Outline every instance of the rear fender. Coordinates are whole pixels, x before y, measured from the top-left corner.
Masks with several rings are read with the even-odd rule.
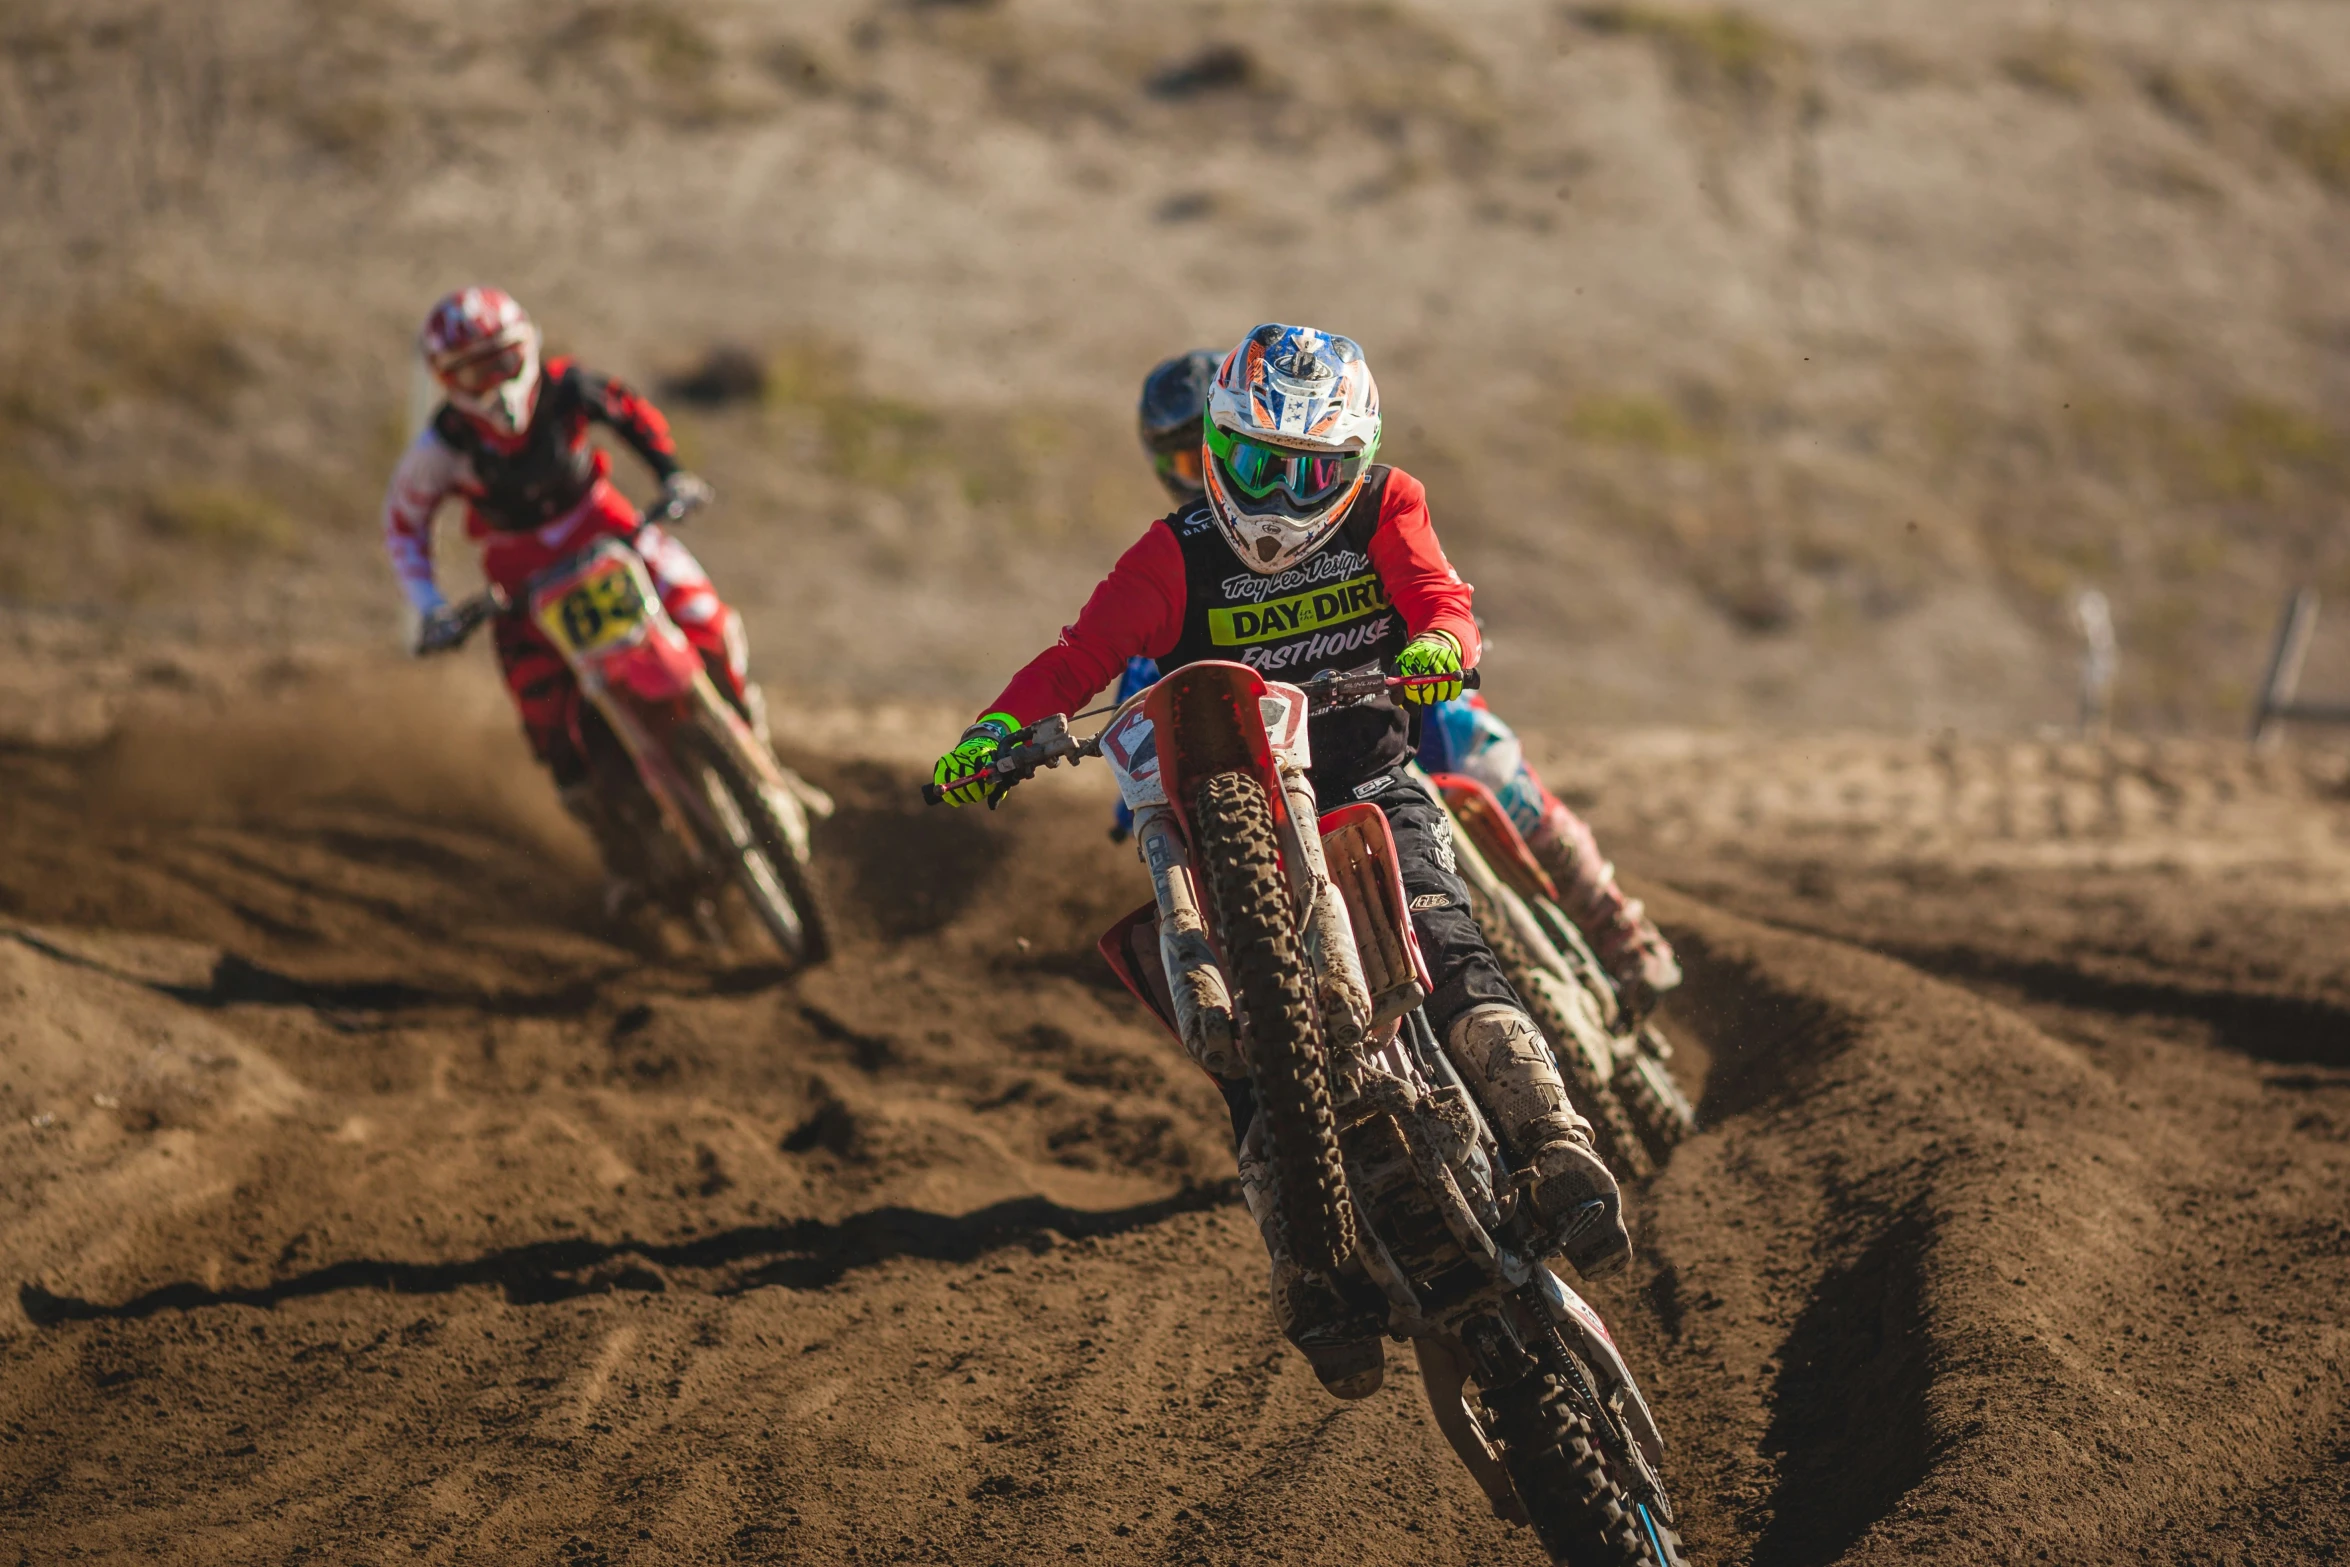
[[[1555,903],[1560,898],[1556,887],[1493,792],[1479,780],[1461,774],[1435,774],[1429,779],[1450,811],[1503,881],[1529,901],[1543,897]]]
[[[1386,815],[1373,803],[1361,802],[1324,814],[1319,823],[1324,858],[1330,880],[1344,898],[1373,1011],[1372,1028],[1405,1014],[1425,1000],[1434,987],[1410,918],[1409,904],[1400,873],[1400,859]]]

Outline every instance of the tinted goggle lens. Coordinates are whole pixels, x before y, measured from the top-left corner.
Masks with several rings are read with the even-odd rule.
[[[1160,474],[1193,489],[1201,487],[1204,481],[1203,466],[1200,449],[1195,445],[1170,453],[1157,454],[1156,464]]]
[[[466,360],[449,367],[443,374],[444,381],[455,389],[470,394],[479,394],[489,391],[519,375],[524,365],[525,349],[521,344],[510,344],[495,351]]]
[[[1299,504],[1310,504],[1329,495],[1349,481],[1360,461],[1360,456],[1295,452],[1234,438],[1222,453],[1227,474],[1243,492],[1259,500],[1282,488]]]

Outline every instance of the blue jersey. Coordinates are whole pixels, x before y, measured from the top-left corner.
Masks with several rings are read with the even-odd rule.
[[[1509,726],[1488,710],[1480,697],[1466,696],[1428,708],[1422,723],[1418,751],[1419,764],[1429,773],[1456,773],[1476,779],[1493,792],[1520,831],[1530,837],[1543,820],[1546,792],[1524,759],[1523,745]]]

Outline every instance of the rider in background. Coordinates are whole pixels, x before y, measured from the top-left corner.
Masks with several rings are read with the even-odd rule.
[[[588,371],[566,356],[542,362],[540,333],[519,304],[501,290],[477,286],[454,291],[435,304],[420,333],[419,352],[446,398],[397,462],[384,504],[384,540],[401,587],[419,617],[412,650],[420,656],[454,647],[465,629],[435,582],[432,527],[436,509],[450,496],[463,498],[467,536],[482,546],[481,567],[489,581],[518,598],[531,576],[605,535],[627,536],[639,526],[639,513],[609,480],[610,459],[587,440],[591,422],[610,428],[651,468],[667,499],[704,504],[713,494],[703,481],[680,467],[668,426],[657,408],[617,380]],[[615,914],[634,892],[623,869],[634,861],[634,840],[600,803],[570,728],[576,685],[567,663],[527,616],[507,613],[493,622],[496,654],[536,758],[549,769],[564,805],[595,837],[611,876],[606,905]],[[686,548],[657,526],[635,539],[670,617],[700,654],[719,690],[749,718],[760,706],[746,679],[747,646],[739,616],[719,598],[707,574]]]
[[[1244,663],[1271,678],[1307,678],[1322,670],[1390,667],[1426,683],[1404,690],[1405,702],[1455,698],[1480,649],[1470,590],[1443,556],[1419,481],[1374,461],[1381,431],[1377,389],[1357,344],[1309,328],[1271,324],[1256,327],[1215,370],[1198,427],[1203,493],[1150,525],[1097,588],[1058,642],[1027,664],[933,771],[951,804],[977,803],[987,791],[977,776],[1014,731],[1048,714],[1074,712],[1140,656],[1170,669],[1207,658]],[[1417,935],[1436,984],[1425,1013],[1490,1112],[1518,1168],[1532,1172],[1532,1205],[1577,1270],[1594,1278],[1621,1270],[1631,1255],[1617,1184],[1592,1148],[1588,1123],[1572,1108],[1554,1058],[1471,918],[1445,810],[1408,775],[1410,721],[1395,701],[1382,697],[1314,715],[1309,726],[1316,798],[1375,802],[1392,827]],[[1357,1398],[1379,1385],[1382,1323],[1349,1306],[1290,1259],[1274,1213],[1261,1117],[1247,1120],[1238,1151],[1244,1193],[1269,1248],[1276,1316],[1334,1394]]]
[[[1560,891],[1562,904],[1616,984],[1624,1007],[1634,1017],[1644,1016],[1683,979],[1672,949],[1639,902],[1623,893],[1587,822],[1550,792],[1528,762],[1516,733],[1488,708],[1483,692],[1465,692],[1461,698],[1425,709],[1417,741],[1418,761],[1428,773],[1460,773],[1483,783],[1494,793]],[[1162,361],[1146,375],[1138,402],[1138,434],[1162,485],[1179,507],[1196,503],[1204,494],[1201,423],[1220,358],[1213,350],[1197,349]],[[1129,659],[1116,693],[1121,703],[1159,678],[1150,659]],[[1131,829],[1131,814],[1120,800],[1112,837],[1121,840]]]

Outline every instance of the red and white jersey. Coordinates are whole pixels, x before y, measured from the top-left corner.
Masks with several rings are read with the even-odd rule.
[[[467,501],[467,536],[481,541],[526,534],[553,550],[591,514],[609,508],[605,482],[610,460],[587,441],[591,422],[610,426],[664,480],[679,469],[666,420],[652,404],[616,380],[588,372],[560,357],[546,366],[546,383],[530,426],[516,438],[500,440],[453,408],[444,407],[402,454],[387,491],[382,518],[386,547],[402,591],[420,611],[430,612],[444,601],[435,581],[431,527],[441,502],[456,495]]]

